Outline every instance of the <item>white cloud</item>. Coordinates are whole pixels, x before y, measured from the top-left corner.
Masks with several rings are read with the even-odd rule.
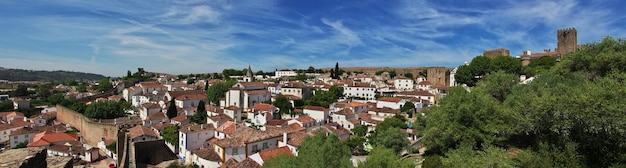
[[[332,28],[337,32],[338,32],[338,37],[334,37],[337,38],[334,40],[339,40],[341,41],[350,48],[362,44],[361,40],[358,34],[355,32],[344,26],[341,20],[334,21],[330,21],[326,18],[322,18],[321,21]]]

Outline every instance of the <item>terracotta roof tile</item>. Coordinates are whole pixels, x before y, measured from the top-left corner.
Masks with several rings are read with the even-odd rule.
[[[255,105],[251,107],[250,106],[251,111],[269,111],[274,108],[276,108],[276,107],[270,104],[262,103],[260,103]]]
[[[349,118],[346,120],[353,124],[358,125],[360,125],[360,121],[358,119],[354,118]]]
[[[245,91],[247,94],[252,95],[264,94],[268,94],[270,93],[269,90],[261,89],[263,90],[251,90]]]
[[[221,162],[222,160],[220,156],[212,149],[214,148],[203,148],[199,149],[192,152],[197,155],[199,157],[210,161]]]
[[[53,132],[45,131],[34,135],[32,142],[27,145],[27,146],[32,147],[41,146],[45,146],[54,143],[68,141],[73,141],[78,140],[77,135],[60,132],[57,133]]]
[[[204,131],[211,130],[215,130],[215,126],[214,128],[213,124],[203,124],[189,123],[180,127],[179,131],[187,134],[190,133]]]
[[[183,114],[181,115],[179,115],[171,119],[172,120],[180,122],[187,120],[187,116]]]
[[[164,113],[160,112],[157,112],[152,114],[146,117],[148,118],[148,119],[153,121],[156,120],[163,120],[167,119],[167,117]]]
[[[132,128],[128,129],[130,136],[131,140],[132,139],[139,137],[143,135],[152,136],[156,138],[158,135],[151,129],[147,127],[140,125],[138,125]]]
[[[300,117],[296,119],[298,121],[302,123],[307,123],[313,122],[317,121],[313,118],[307,115],[301,115]]]
[[[292,152],[290,151],[289,147],[285,146],[281,147],[272,149],[263,150],[259,152],[261,159],[265,161],[271,157],[275,157],[279,155],[280,154],[285,154],[291,156],[293,156]]]
[[[329,109],[319,106],[308,106],[304,109],[311,110],[322,111],[326,111]]]
[[[205,94],[186,94],[178,96],[174,99],[178,100],[182,100],[180,101],[187,100],[206,100],[207,98]]]
[[[393,97],[382,97],[377,100],[379,101],[391,102],[395,102],[397,103],[401,101],[402,100],[401,98]]]

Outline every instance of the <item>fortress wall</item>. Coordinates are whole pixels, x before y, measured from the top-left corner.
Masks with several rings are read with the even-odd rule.
[[[103,122],[93,121],[81,114],[63,106],[57,104],[57,119],[61,122],[69,125],[79,130],[82,137],[89,145],[95,146],[104,138],[107,140],[117,140],[117,135],[118,129],[114,122]]]

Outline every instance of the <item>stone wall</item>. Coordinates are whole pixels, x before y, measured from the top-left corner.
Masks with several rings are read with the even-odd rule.
[[[82,137],[89,145],[96,146],[103,138],[107,140],[117,140],[117,136],[118,128],[114,122],[107,121],[105,122],[100,122],[96,120],[88,118],[81,114],[63,106],[57,104],[57,119],[64,124],[68,124],[73,127],[80,131],[80,134]]]
[[[427,80],[431,82],[433,85],[434,86],[448,86],[449,84],[447,81],[449,80],[446,75],[446,73],[448,69],[444,67],[432,67],[427,69]]]
[[[503,48],[499,48],[495,49],[489,50],[484,50],[482,55],[490,58],[494,58],[498,56],[510,56],[510,50]]]

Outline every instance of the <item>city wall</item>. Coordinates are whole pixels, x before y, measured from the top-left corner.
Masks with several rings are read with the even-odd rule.
[[[114,122],[101,122],[90,119],[81,114],[63,106],[57,104],[57,119],[64,124],[68,124],[73,127],[80,131],[80,134],[85,141],[90,145],[95,146],[104,138],[108,140],[117,140],[117,136],[118,128]]]

